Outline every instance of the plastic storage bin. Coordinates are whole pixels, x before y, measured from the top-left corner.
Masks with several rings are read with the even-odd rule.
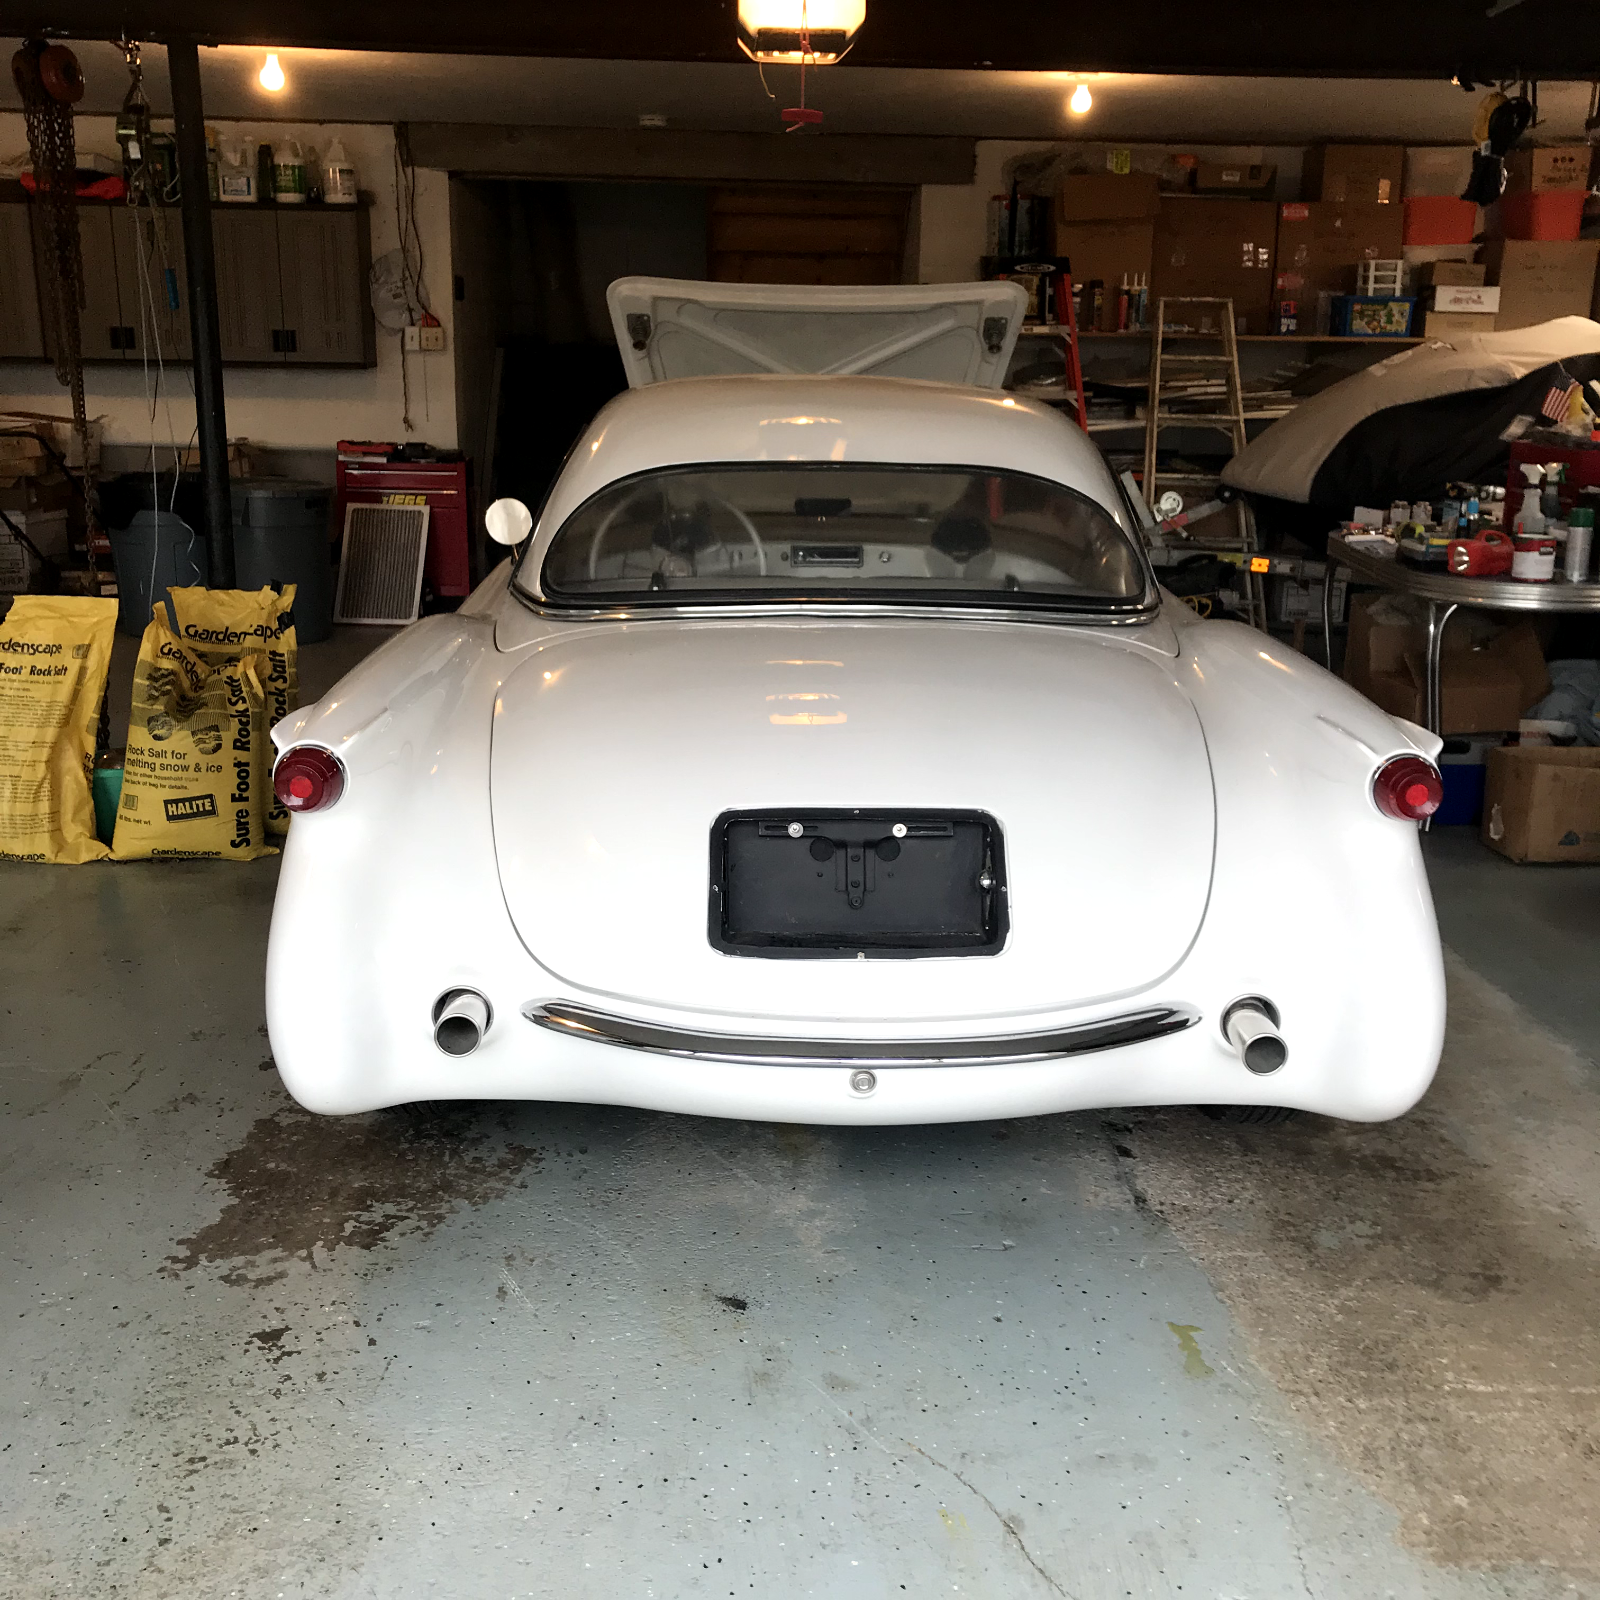
[[[1507,239],[1542,241],[1575,241],[1580,237],[1586,190],[1575,190],[1505,193],[1499,202],[1501,227]]]
[[[299,645],[323,641],[331,634],[334,591],[329,555],[328,520],[332,491],[328,486],[285,479],[239,479],[232,487],[236,581],[241,590],[293,583],[298,587],[292,613]]]
[[[1345,295],[1333,297],[1331,305],[1330,330],[1332,334],[1345,336],[1402,338],[1409,335],[1416,302],[1415,298],[1380,296]]]
[[[1451,196],[1421,195],[1408,197],[1403,201],[1404,213],[1403,243],[1407,246],[1449,246],[1471,244],[1476,230],[1478,208],[1475,203]]]

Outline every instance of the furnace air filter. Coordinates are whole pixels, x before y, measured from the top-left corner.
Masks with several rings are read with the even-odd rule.
[[[403,625],[418,618],[430,509],[426,506],[397,506],[377,504],[349,504],[346,509],[342,557],[339,572],[334,620],[350,624]]]

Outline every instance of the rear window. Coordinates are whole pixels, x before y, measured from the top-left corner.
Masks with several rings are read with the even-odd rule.
[[[545,552],[541,590],[553,602],[638,604],[833,598],[1123,609],[1145,598],[1144,565],[1129,538],[1107,510],[1071,488],[1027,475],[974,469],[785,462],[672,468],[609,484],[570,516]]]

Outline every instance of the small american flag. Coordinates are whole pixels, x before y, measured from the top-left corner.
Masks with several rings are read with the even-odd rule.
[[[1570,381],[1564,386],[1553,386],[1548,392],[1541,408],[1541,415],[1558,422],[1564,420],[1573,399],[1579,392],[1579,384],[1575,381]]]

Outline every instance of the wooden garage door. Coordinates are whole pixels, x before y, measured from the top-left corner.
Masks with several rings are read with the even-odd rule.
[[[889,284],[901,282],[911,190],[906,188],[824,187],[763,185],[715,188],[710,197],[708,255],[712,281],[832,285]]]

